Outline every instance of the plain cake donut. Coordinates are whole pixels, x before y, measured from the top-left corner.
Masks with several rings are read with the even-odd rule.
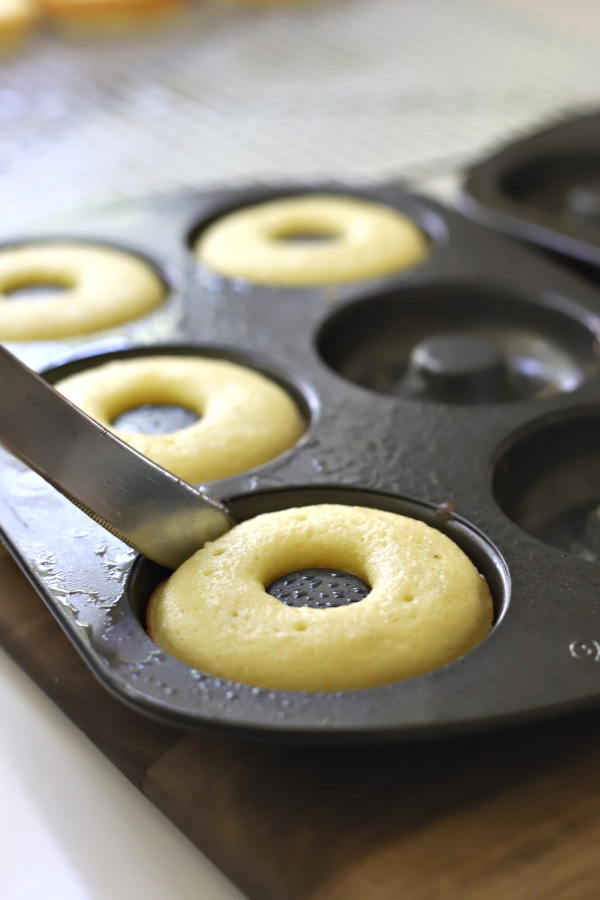
[[[0,341],[28,341],[51,340],[86,334],[116,326],[149,313],[163,301],[166,295],[166,286],[151,266],[136,256],[116,249],[88,244],[53,242],[24,244],[0,249]],[[63,288],[57,295],[40,298],[9,298],[12,291],[46,284]]]
[[[150,600],[146,621],[151,638],[169,653],[193,667],[222,678],[266,688],[307,691],[356,689],[396,682],[439,668],[467,652],[483,640],[492,627],[493,607],[487,583],[461,549],[445,535],[418,520],[375,509],[340,505],[316,505],[263,514],[240,524],[214,542],[208,543],[157,588]],[[369,594],[359,603],[322,609],[287,606],[266,592],[269,584],[286,573],[312,567],[340,569],[355,574],[372,587]]]
[[[221,217],[202,232],[194,246],[195,255],[211,270],[228,278],[243,278],[257,284],[292,287],[347,283],[393,274],[420,263],[428,254],[428,244],[423,232],[413,221],[396,210],[375,202],[343,196],[314,194],[275,200],[237,210]],[[323,241],[293,240],[304,235],[323,236]]]
[[[252,369],[219,359],[175,356],[151,356],[111,362],[89,369],[59,381],[55,386],[71,401],[146,456],[184,480],[197,483],[228,477],[266,463],[294,445],[305,430],[305,424],[296,404],[280,386]],[[113,423],[123,412],[145,405],[167,404],[184,407],[201,417],[189,426],[167,434],[130,434],[113,427]]]
[[[0,0],[0,54],[8,47],[20,44],[21,40],[29,34],[39,16],[38,4],[33,0]]]
[[[147,26],[152,27],[163,22],[168,18],[181,11],[185,5],[185,0],[42,0],[44,9],[52,18],[54,23],[73,30],[91,33],[117,31],[144,30]]]

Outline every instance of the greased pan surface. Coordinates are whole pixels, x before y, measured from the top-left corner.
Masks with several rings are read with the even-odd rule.
[[[157,327],[148,317],[121,330],[67,343],[8,345],[53,380],[107,358],[168,351],[231,358],[266,372],[290,390],[307,419],[307,432],[296,447],[259,469],[207,485],[240,519],[288,506],[325,502],[369,505],[416,516],[445,531],[464,548],[488,580],[495,599],[496,623],[488,638],[466,656],[430,674],[381,688],[333,693],[271,691],[229,682],[193,670],[167,655],[148,638],[141,623],[149,593],[164,573],[136,555],[6,453],[0,455],[0,523],[6,543],[95,674],[115,696],[147,714],[189,729],[218,729],[251,736],[354,740],[410,737],[492,726],[595,703],[600,700],[600,568],[569,544],[567,553],[546,530],[563,509],[545,498],[543,478],[551,476],[555,443],[574,420],[593,459],[596,431],[600,431],[600,298],[591,284],[435,204],[390,185],[364,192],[337,185],[339,191],[370,196],[404,210],[430,234],[431,254],[422,265],[390,279],[332,289],[267,289],[222,279],[205,271],[190,254],[187,238],[222,210],[298,189],[237,191],[156,198],[130,205],[94,210],[36,229],[34,237],[105,241],[141,253],[157,266],[173,292]],[[506,345],[528,359],[523,340],[539,370],[559,372],[547,382],[527,381],[522,393],[449,402],[419,398],[394,387],[395,368],[415,336],[466,327],[503,336],[518,333],[520,343]],[[590,507],[600,500],[600,485],[587,478]],[[541,526],[531,519],[531,508],[547,510]],[[543,337],[553,352],[538,351]],[[12,242],[30,238],[25,235],[8,236]],[[569,478],[581,468],[575,458]]]
[[[587,264],[600,265],[600,112],[575,118],[536,132],[507,146],[473,166],[467,174],[461,204],[463,210],[485,225]]]

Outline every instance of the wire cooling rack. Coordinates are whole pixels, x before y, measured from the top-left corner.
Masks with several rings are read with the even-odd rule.
[[[163,31],[119,38],[81,38],[48,31],[37,35],[26,49],[0,65],[0,214],[4,233],[29,220],[91,202],[117,200],[189,186],[213,187],[244,182],[337,177],[361,182],[403,176],[423,181],[443,177],[503,141],[574,110],[593,108],[600,100],[600,4],[595,0],[424,0],[322,0],[278,7],[231,7],[199,0],[183,19]]]

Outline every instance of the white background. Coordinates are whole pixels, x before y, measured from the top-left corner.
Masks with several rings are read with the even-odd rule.
[[[243,900],[242,895],[93,745],[1,650],[0,653],[0,894],[3,900],[210,900]]]

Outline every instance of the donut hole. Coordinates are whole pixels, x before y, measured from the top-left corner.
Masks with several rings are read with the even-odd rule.
[[[192,426],[202,418],[206,404],[205,399],[200,393],[192,402],[188,401],[185,384],[174,381],[159,371],[149,383],[143,369],[131,374],[128,382],[126,372],[112,384],[112,390],[108,390],[103,399],[105,420],[115,429],[127,434],[161,435],[175,433]]]
[[[194,424],[202,417],[197,411],[179,405],[165,404],[145,404],[120,412],[110,423],[115,429],[128,434],[165,434],[177,432]]]
[[[269,584],[266,588],[267,593],[286,605],[297,607],[306,606],[317,609],[323,609],[349,605],[363,600],[370,592],[371,586],[356,575],[340,569],[312,568],[305,568],[281,575]]]
[[[314,223],[305,225],[284,227],[275,231],[269,235],[270,239],[277,242],[292,243],[327,243],[332,241],[339,240],[343,237],[343,231]]]
[[[11,279],[6,284],[0,284],[0,290],[6,299],[11,301],[28,300],[42,301],[70,291],[76,286],[76,280],[67,276],[61,277],[54,275],[46,276],[42,274],[35,276],[28,274]]]

